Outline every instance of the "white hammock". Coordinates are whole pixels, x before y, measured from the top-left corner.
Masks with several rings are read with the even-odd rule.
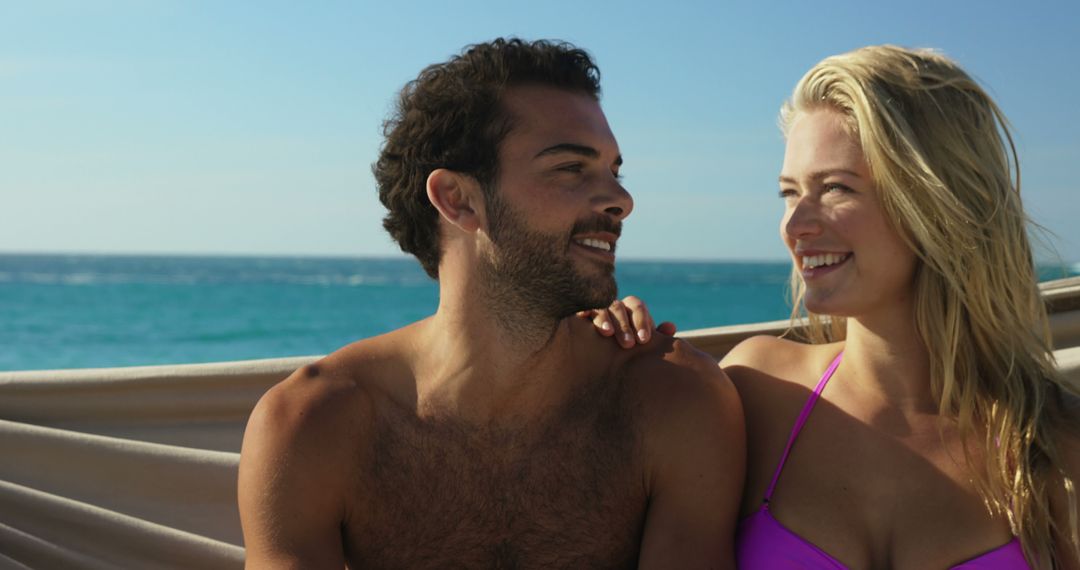
[[[0,373],[0,569],[159,568],[193,569],[242,568],[243,562],[242,539],[236,503],[236,475],[243,430],[251,409],[265,390],[317,356],[213,364]],[[1080,279],[1069,279],[1043,287],[1051,311],[1059,368],[1080,386]],[[776,333],[786,322],[691,331],[681,335],[717,357],[742,338],[755,334]]]

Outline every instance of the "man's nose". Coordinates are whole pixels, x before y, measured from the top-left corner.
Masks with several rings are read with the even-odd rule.
[[[595,208],[600,211],[621,221],[627,217],[633,209],[633,199],[629,192],[624,188],[618,179],[612,176],[611,180],[607,181],[604,185],[603,191],[599,193],[594,200]]]

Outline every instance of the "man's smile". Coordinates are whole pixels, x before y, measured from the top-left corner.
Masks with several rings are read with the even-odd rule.
[[[595,238],[581,238],[573,240],[575,243],[584,246],[608,252],[612,252],[614,249],[614,243]]]

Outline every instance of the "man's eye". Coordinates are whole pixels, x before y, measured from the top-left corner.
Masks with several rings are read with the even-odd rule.
[[[556,168],[557,170],[562,171],[577,173],[583,172],[583,165],[579,163],[572,164],[562,165]]]

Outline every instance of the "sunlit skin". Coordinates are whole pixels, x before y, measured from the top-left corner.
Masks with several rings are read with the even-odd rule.
[[[806,306],[813,313],[841,316],[861,315],[864,321],[874,321],[873,313],[881,311],[886,322],[893,315],[911,313],[911,283],[915,268],[916,256],[885,217],[879,201],[879,190],[873,181],[859,141],[846,130],[842,115],[827,109],[798,116],[789,131],[779,183],[784,209],[779,234],[807,285]],[[613,336],[625,347],[648,341],[654,328],[652,317],[639,298],[631,296],[613,304],[609,310],[588,313],[603,336]],[[803,266],[805,257],[831,255],[840,262],[812,268]],[[675,324],[663,323],[659,329],[667,334],[674,334]]]
[[[634,351],[621,350],[578,318],[557,318],[551,288],[578,295],[577,286],[611,283],[619,223],[632,211],[633,201],[618,179],[622,156],[598,102],[586,94],[534,86],[510,87],[502,101],[514,124],[500,147],[495,203],[472,175],[440,167],[429,174],[425,191],[440,223],[439,306],[434,315],[395,331],[353,343],[300,370],[270,390],[254,409],[244,439],[239,472],[239,502],[249,568],[436,567],[547,567],[734,568],[733,538],[744,469],[743,419],[734,388],[709,356],[676,339],[659,339]]]
[[[530,226],[541,231],[566,231],[566,214],[561,214],[563,222],[552,222],[560,219],[559,209],[570,208],[585,196],[583,188],[608,188],[614,198],[614,203],[604,205],[596,195],[588,198],[590,205],[621,209],[620,220],[629,215],[633,206],[632,199],[621,185],[620,170],[623,160],[617,144],[603,115],[597,116],[598,107],[585,100],[578,100],[572,108],[563,109],[557,116],[560,120],[521,124],[519,128],[533,132],[538,137],[527,144],[521,140],[507,142],[502,152],[508,166],[499,182],[500,187],[510,189],[520,198],[523,208],[528,207],[539,213],[537,218],[530,217]],[[596,312],[596,325],[605,337],[619,332],[617,339],[623,347],[649,342],[656,327],[647,311],[635,310],[643,307],[636,297],[631,296],[621,301],[614,301],[613,308],[629,307],[631,311]],[[602,264],[614,262],[614,255],[572,243],[566,245],[575,258],[594,261],[578,265],[587,275],[610,270]],[[508,108],[520,111],[542,102],[549,104],[550,98],[544,96],[548,89],[538,88],[517,93],[515,98],[507,103]],[[571,127],[587,132],[594,145],[566,144],[559,134],[559,129]],[[612,240],[613,236],[607,232],[582,234],[574,237]],[[671,323],[661,323],[660,330],[671,335],[676,331]],[[551,198],[560,195],[568,199],[563,204]],[[535,192],[536,186],[546,186],[545,192]]]
[[[929,386],[929,356],[914,327],[912,294],[917,258],[885,216],[858,139],[847,131],[838,113],[824,109],[801,114],[790,127],[780,182],[783,211],[780,233],[807,285],[806,306],[815,313],[848,317],[846,341],[813,345],[765,336],[749,338],[730,351],[719,364],[739,388],[747,424],[747,474],[740,517],[748,517],[759,509],[794,422],[823,371],[841,350],[844,358],[798,438],[771,498],[770,513],[781,525],[850,568],[947,568],[1007,544],[1012,538],[1007,520],[989,515],[972,484],[955,426],[940,416]],[[623,320],[642,319],[621,309]],[[648,313],[639,303],[634,313]]]
[[[568,232],[574,220],[594,214],[605,214],[620,222],[631,214],[634,200],[621,184],[619,171],[623,160],[618,144],[597,102],[587,95],[568,94],[549,87],[531,87],[527,89],[516,89],[505,100],[506,109],[514,118],[514,136],[506,138],[500,150],[500,173],[496,184],[504,199],[520,211],[527,212],[530,228],[547,233]],[[609,265],[614,262],[614,253],[566,245],[584,259],[593,259]],[[614,243],[616,236],[600,232],[578,235],[575,239],[594,238]],[[551,108],[549,115],[541,117],[530,109]]]
[[[813,313],[840,316],[859,316],[869,320],[874,312],[911,313],[911,284],[917,257],[886,219],[859,141],[846,130],[841,114],[824,109],[799,115],[789,130],[783,165],[779,179],[781,196],[785,207],[780,226],[780,234],[807,286],[806,307]],[[805,261],[821,256],[834,263],[811,268]]]
[[[506,281],[523,290],[552,295],[550,299],[536,299],[540,304],[557,309],[556,317],[567,316],[557,308],[608,304],[615,295],[614,268],[616,245],[622,221],[632,212],[633,200],[618,180],[622,159],[618,145],[596,101],[585,94],[555,97],[552,88],[535,87],[525,90],[515,90],[506,101],[507,110],[514,118],[515,136],[506,139],[501,154],[505,163],[495,184],[498,190],[483,210],[488,214],[499,213],[477,237],[479,248],[487,252]],[[558,101],[559,110],[548,120],[537,120],[532,110],[549,106]]]

